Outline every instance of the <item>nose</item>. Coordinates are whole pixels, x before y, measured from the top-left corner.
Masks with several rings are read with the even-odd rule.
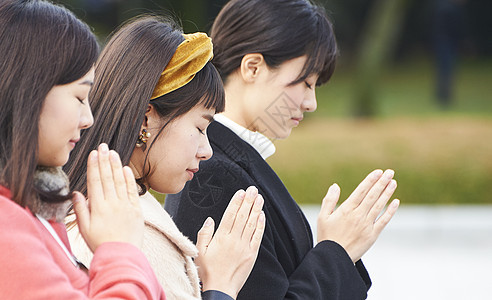
[[[205,135],[202,140],[201,144],[199,146],[197,153],[197,158],[204,161],[210,159],[213,154],[213,151],[210,144],[207,136]]]
[[[314,112],[317,108],[317,101],[316,97],[315,88],[311,89],[306,90],[306,94],[304,100],[301,105],[302,112],[303,111]]]
[[[80,120],[80,128],[82,129],[86,129],[92,126],[94,122],[94,120],[90,107],[89,102],[87,101],[82,110]]]

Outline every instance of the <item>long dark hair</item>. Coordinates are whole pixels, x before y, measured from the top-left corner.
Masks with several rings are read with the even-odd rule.
[[[222,9],[213,23],[210,34],[214,45],[214,55],[213,62],[224,80],[235,70],[240,66],[242,58],[249,53],[261,53],[269,67],[274,68],[286,61],[306,54],[308,58],[300,75],[292,84],[304,81],[310,74],[320,74],[317,85],[325,84],[334,72],[337,53],[336,41],[331,22],[329,21],[324,8],[305,0],[231,0]]]
[[[89,96],[94,116],[94,125],[82,134],[81,141],[74,150],[65,168],[71,182],[71,189],[86,193],[86,171],[85,160],[90,152],[103,142],[119,153],[123,164],[128,164],[138,138],[148,105],[152,104],[158,113],[166,122],[159,131],[158,136],[169,122],[192,109],[196,104],[202,104],[207,108],[214,108],[217,113],[223,111],[225,103],[222,82],[216,69],[210,62],[186,85],[172,92],[150,101],[151,95],[161,75],[180,43],[184,40],[181,30],[170,20],[154,16],[147,16],[138,18],[123,26],[114,34],[102,52],[96,66],[95,82]],[[143,173],[143,177],[136,181],[142,183],[151,171]],[[150,144],[146,150],[147,157],[154,144]]]
[[[38,126],[41,109],[48,92],[55,86],[73,82],[85,75],[95,63],[99,50],[96,40],[89,27],[78,19],[67,9],[49,2],[32,0],[5,0],[0,3],[0,150],[0,183],[11,190],[12,200],[25,207],[36,194],[46,201],[51,198],[35,190],[33,180],[38,158]]]

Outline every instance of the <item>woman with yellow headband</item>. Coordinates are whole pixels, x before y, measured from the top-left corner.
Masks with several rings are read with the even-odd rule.
[[[144,236],[143,249],[165,291],[167,299],[226,299],[235,298],[254,265],[265,225],[265,219],[262,210],[263,200],[254,187],[238,191],[232,198],[227,212],[214,235],[214,220],[208,218],[200,221],[203,225],[198,237],[196,246],[181,234],[161,205],[146,190],[151,189],[161,193],[178,193],[199,169],[199,163],[210,158],[212,153],[206,134],[206,130],[214,115],[224,109],[224,93],[221,78],[210,61],[213,53],[211,40],[203,33],[184,35],[166,21],[162,21],[154,17],[145,17],[134,21],[120,28],[113,36],[103,51],[96,65],[94,85],[89,96],[94,115],[94,126],[83,134],[79,145],[65,168],[71,180],[72,188],[86,192],[86,171],[83,158],[101,143],[106,143],[120,154],[122,163],[131,166],[141,190],[140,203],[143,209],[146,227]],[[75,228],[69,232],[74,253],[86,264],[91,260],[91,254]],[[200,294],[199,274],[201,279],[203,294]],[[211,189],[210,194],[217,194],[221,191]]]

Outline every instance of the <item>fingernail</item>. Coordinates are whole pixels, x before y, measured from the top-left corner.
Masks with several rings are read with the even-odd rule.
[[[94,150],[94,152],[93,150],[90,154],[90,159],[93,161],[97,161],[98,159],[98,152]]]
[[[253,197],[257,194],[257,190],[256,187],[252,186],[247,189],[247,193],[248,197]]]
[[[75,193],[72,193],[71,199],[74,204],[79,202],[81,201],[81,197],[79,197],[77,193],[73,192]]]
[[[109,151],[108,145],[104,143],[103,142],[100,146],[100,151],[104,154],[108,153]]]
[[[374,173],[372,175],[373,179],[379,179],[383,173],[383,171],[379,169],[372,172]]]
[[[395,181],[394,179],[390,181],[389,186],[390,189],[395,189],[397,185],[396,180]]]
[[[263,211],[261,211],[259,218],[259,222],[264,223],[265,221],[265,215]]]
[[[385,175],[387,179],[389,179],[393,178],[394,174],[394,171],[390,169],[389,169],[385,171]]]
[[[263,204],[264,200],[262,196],[260,195],[259,194],[255,201],[255,205],[258,206],[264,205]]]
[[[246,194],[243,190],[239,190],[241,191],[238,191],[238,196],[240,199],[244,199],[244,198]]]
[[[119,160],[119,156],[116,152],[111,150],[110,153],[110,157],[111,161],[116,162]]]
[[[332,193],[336,192],[339,187],[338,184],[335,183],[333,184],[329,187],[329,192]]]
[[[395,208],[399,206],[400,202],[400,200],[396,199],[391,203],[392,208]]]
[[[204,227],[208,227],[212,225],[212,219],[211,217],[207,217],[207,218],[204,224]]]
[[[124,166],[123,168],[123,172],[127,174],[130,178],[134,178],[134,175],[132,169],[128,166]]]

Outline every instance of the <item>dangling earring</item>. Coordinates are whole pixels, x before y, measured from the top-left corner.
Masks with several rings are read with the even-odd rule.
[[[151,135],[146,129],[142,129],[141,133],[138,138],[137,141],[136,146],[140,148],[141,147],[145,145],[147,143],[148,139]]]

